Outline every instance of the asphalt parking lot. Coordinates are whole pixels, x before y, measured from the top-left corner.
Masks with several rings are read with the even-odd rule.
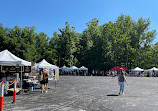
[[[60,80],[56,82],[56,89],[55,86],[55,81],[49,81],[49,88],[48,93],[42,93],[41,94],[40,89],[36,89],[32,92],[28,92],[23,94],[17,95],[17,99],[15,104],[12,104],[12,96],[6,96],[4,97],[3,106],[4,111],[157,111],[158,109],[158,78],[148,77],[127,77],[127,80],[129,85],[125,87],[125,95],[118,96],[119,90],[119,86],[117,81],[117,77],[113,78],[112,77],[100,76],[60,76]]]

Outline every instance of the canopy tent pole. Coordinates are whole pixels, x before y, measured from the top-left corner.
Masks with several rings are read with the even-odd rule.
[[[21,68],[21,92],[23,95],[22,84],[22,65]]]
[[[55,81],[55,89],[56,87],[56,79]]]

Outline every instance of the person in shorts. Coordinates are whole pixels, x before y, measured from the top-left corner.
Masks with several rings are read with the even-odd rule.
[[[42,73],[43,73],[44,79],[43,77],[44,83],[45,91],[47,94],[48,90],[48,73],[46,72],[48,72],[45,68]]]
[[[125,76],[125,71],[122,71],[118,78],[118,81],[120,86],[120,90],[119,95],[124,94],[124,87],[125,81],[127,83],[126,79]],[[127,85],[128,85],[129,84],[127,84]]]
[[[38,79],[40,81],[41,87],[41,93],[43,93],[44,87],[45,82],[44,79],[43,69],[40,69]]]
[[[45,90],[47,94],[48,91],[48,72],[46,70],[45,79]]]

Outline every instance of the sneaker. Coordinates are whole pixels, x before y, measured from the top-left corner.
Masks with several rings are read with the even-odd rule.
[[[46,90],[45,92],[47,93],[49,91]]]
[[[43,93],[43,90],[40,92]]]
[[[119,95],[122,95],[122,92],[119,92]]]
[[[122,95],[125,95],[123,92]]]

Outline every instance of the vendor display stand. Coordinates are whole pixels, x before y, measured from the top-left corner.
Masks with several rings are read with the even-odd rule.
[[[56,87],[56,81],[59,80],[59,67],[56,66],[49,63],[44,59],[37,65],[37,68],[44,68],[49,70],[47,71],[51,70],[55,70],[55,72],[53,76],[53,80],[55,80],[55,89]]]
[[[51,68],[51,70],[55,69],[55,79],[58,80],[59,80],[59,67],[56,66],[49,63],[44,59],[37,65],[37,68],[42,68],[50,70]]]
[[[21,59],[18,57],[14,55],[10,52],[7,50],[3,50],[5,51],[0,52],[0,58],[1,72],[16,73],[21,73],[20,77],[21,81],[20,84],[21,82],[20,86],[22,90],[22,75],[24,71],[22,68],[24,68],[24,66],[30,66],[31,68],[31,62],[26,61],[22,59]],[[17,67],[16,69],[17,66],[21,68],[17,71]],[[5,71],[5,67],[2,66],[6,66],[7,68],[6,69],[8,70]]]

